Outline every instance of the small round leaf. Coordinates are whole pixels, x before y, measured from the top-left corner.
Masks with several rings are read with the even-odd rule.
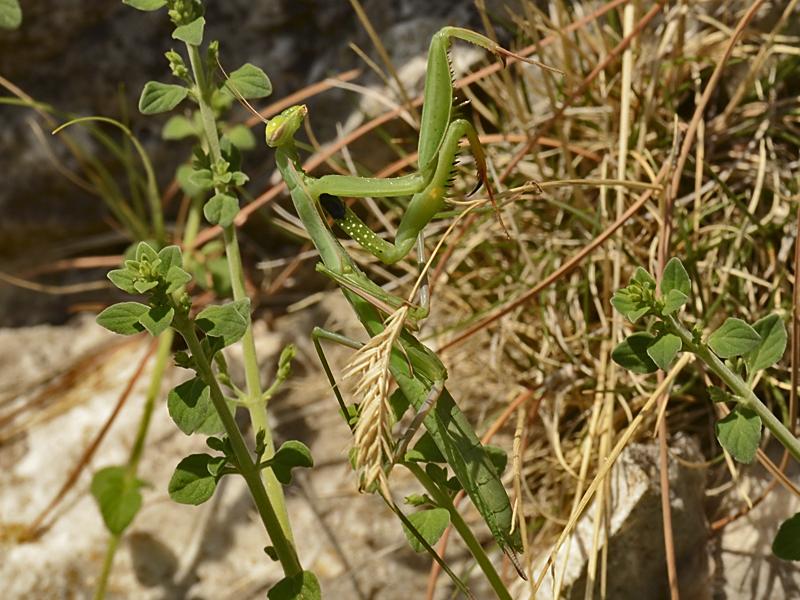
[[[309,571],[303,571],[296,575],[282,579],[270,589],[267,595],[268,600],[320,600],[322,596],[319,583],[313,572]]]
[[[446,509],[437,507],[432,509],[424,510],[413,513],[408,516],[409,520],[423,539],[431,546],[437,543],[443,533],[450,523],[450,515]],[[416,535],[403,523],[404,532],[413,549],[417,552],[423,552],[425,549]]]
[[[710,335],[707,342],[710,348],[721,358],[726,359],[742,355],[752,350],[759,345],[761,338],[757,332],[749,325],[741,319],[730,317],[722,325]]]
[[[760,343],[744,357],[749,373],[753,373],[771,366],[781,359],[785,351],[787,343],[787,333],[782,319],[776,314],[771,314],[754,323],[753,328],[761,338]]]
[[[101,312],[96,318],[96,322],[103,327],[113,332],[124,335],[130,335],[138,333],[144,330],[144,326],[140,323],[140,319],[150,310],[148,306],[135,302],[125,302],[112,305]]]
[[[0,0],[0,29],[16,29],[22,24],[22,12],[18,0]]]
[[[738,405],[732,412],[716,423],[715,428],[718,441],[737,461],[746,464],[751,463],[755,457],[760,441],[762,424],[758,414],[747,408]]]
[[[774,539],[772,546],[772,550],[775,555],[784,560],[800,561],[800,512],[796,514],[782,523]]]
[[[169,483],[168,490],[170,497],[175,501],[183,504],[198,505],[208,500],[213,494],[216,487],[216,479],[209,471],[209,466],[219,460],[207,454],[193,454],[181,460],[177,466]]]
[[[102,469],[95,473],[93,477],[90,490],[98,504],[102,516],[107,528],[112,534],[119,535],[128,527],[139,510],[142,503],[141,493],[139,492],[142,482],[134,477],[128,476],[126,467],[120,466],[110,466]]]
[[[155,81],[151,81],[146,83],[139,100],[139,109],[142,114],[155,114],[169,111],[173,109],[185,99],[189,91],[186,87],[173,84],[166,84]]]
[[[173,31],[172,36],[173,38],[184,42],[191,45],[197,46],[202,43],[205,21],[204,17],[200,17],[187,24],[178,27]]]
[[[632,334],[617,346],[614,349],[611,354],[612,360],[621,366],[633,372],[645,374],[654,372],[658,370],[658,366],[649,355],[647,351],[649,347],[655,340],[653,336],[644,332],[640,332]]]

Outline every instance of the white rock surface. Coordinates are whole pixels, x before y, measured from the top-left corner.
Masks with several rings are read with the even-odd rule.
[[[657,445],[631,444],[623,451],[611,472],[612,506],[608,551],[607,596],[616,600],[661,598],[668,597],[660,500]],[[670,467],[670,481],[673,527],[680,582],[686,598],[701,599],[709,597],[700,591],[705,581],[706,527],[703,505],[704,471],[679,465],[673,458]],[[557,554],[556,570],[564,568],[562,598],[583,599],[586,583],[586,571],[593,538],[595,509],[593,504],[579,521],[568,547],[566,542]],[[695,444],[687,438],[680,437],[672,441],[671,451],[686,460],[699,462],[702,458]],[[542,600],[554,598],[554,581],[552,569],[546,576],[536,598]],[[518,585],[518,598],[531,598],[530,589],[525,585]],[[534,566],[533,573],[538,575],[546,557],[545,553]]]

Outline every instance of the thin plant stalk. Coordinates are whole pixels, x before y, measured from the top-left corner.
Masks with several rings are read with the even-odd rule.
[[[286,576],[291,577],[303,572],[292,541],[285,535],[282,524],[278,518],[272,501],[259,474],[259,469],[252,459],[250,453],[232,414],[227,408],[224,396],[214,375],[210,363],[194,329],[194,324],[183,315],[176,315],[173,326],[183,337],[191,353],[201,379],[209,386],[211,400],[221,420],[229,440],[241,474],[245,481]]]
[[[138,467],[143,451],[156,400],[159,395],[166,369],[169,362],[174,334],[173,330],[168,329],[159,336],[154,366],[146,396],[144,405],[137,433],[126,467],[125,477],[129,480],[136,480]],[[94,600],[100,600],[104,598],[115,555],[123,533],[112,533],[109,539],[101,573],[94,594]]]
[[[470,552],[484,573],[498,597],[502,600],[512,600],[506,587],[483,548],[474,535],[455,506],[449,495],[441,490],[439,486],[431,479],[419,465],[412,463],[405,463],[405,465],[430,494],[440,507],[444,508],[449,512],[451,523],[462,538]]]
[[[267,415],[267,402],[262,396],[261,384],[253,334],[251,325],[249,324],[241,341],[242,347],[247,395],[246,406],[249,412],[255,436],[260,431],[264,432],[265,453],[264,458],[269,459],[274,453],[274,445]],[[213,113],[208,101],[210,88],[205,76],[205,68],[197,46],[186,44],[188,54],[198,92],[197,97],[199,109],[209,152],[213,161],[218,161],[222,158],[216,123]],[[244,285],[244,277],[235,224],[223,228],[224,243],[234,300],[239,300],[247,297]],[[270,469],[265,469],[262,475],[268,496],[279,520],[285,536],[291,541],[293,539],[282,487]]]
[[[705,344],[696,343],[692,333],[681,324],[672,314],[664,318],[672,332],[680,338],[684,349],[696,355],[728,386],[736,397],[739,404],[754,411],[760,418],[765,427],[769,430],[795,459],[800,463],[800,442],[756,395],[743,379],[730,370]]]

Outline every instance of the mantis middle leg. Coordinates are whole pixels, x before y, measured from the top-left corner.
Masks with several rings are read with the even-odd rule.
[[[348,424],[353,431],[353,425],[349,420],[350,412],[342,396],[338,383],[335,379],[321,344],[322,340],[333,342],[354,349],[360,348],[362,344],[345,336],[316,326],[312,331],[312,339],[319,358],[330,385],[336,397],[343,415],[348,420]],[[427,416],[433,408],[444,388],[444,380],[438,380],[432,385],[429,394],[419,407],[410,425],[400,437],[394,453],[393,464],[403,462],[407,448],[409,444]]]

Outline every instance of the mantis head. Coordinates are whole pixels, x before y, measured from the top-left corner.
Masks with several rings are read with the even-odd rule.
[[[269,120],[266,125],[265,132],[266,142],[269,147],[277,147],[285,144],[292,140],[294,135],[301,125],[308,111],[306,105],[295,105],[286,109],[278,115]]]

